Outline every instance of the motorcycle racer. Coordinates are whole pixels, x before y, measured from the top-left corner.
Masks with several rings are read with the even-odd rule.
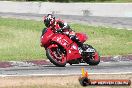
[[[59,19],[57,19],[51,14],[46,15],[48,16],[44,16],[44,23],[46,27],[46,28],[43,29],[42,34],[43,35],[46,29],[50,27],[51,28],[53,32],[61,33],[65,34],[71,39],[78,44],[78,46],[82,48],[84,51],[83,43],[77,38],[76,34],[70,27],[67,23]]]
[[[100,57],[98,53],[95,48],[94,48],[90,45],[85,43],[88,39],[87,35],[84,33],[78,33],[80,32],[75,33],[68,25],[68,24],[60,20],[54,18],[52,14],[50,16],[50,14],[44,17],[44,23],[46,27],[47,28],[44,28],[40,41],[41,45],[41,47],[45,49],[46,53],[45,51],[47,57],[50,61],[52,63],[57,66],[62,67],[66,66],[67,62],[68,63],[71,65],[73,64],[86,63],[90,65],[98,65],[100,61]],[[78,43],[78,41],[81,42],[82,46],[81,47]],[[78,39],[77,44],[75,41]],[[81,48],[83,45],[84,49]]]

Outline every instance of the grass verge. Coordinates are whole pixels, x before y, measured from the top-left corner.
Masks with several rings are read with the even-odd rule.
[[[44,26],[43,27],[43,22],[34,21],[30,20],[23,20],[4,18],[0,18],[0,61],[15,60],[33,60],[46,58],[44,49],[41,47],[40,46],[40,38],[41,32]],[[96,48],[100,53],[100,55],[117,55],[132,54],[132,30],[118,30],[114,28],[97,27],[79,24],[76,24],[72,23],[71,26],[71,28],[78,32],[85,32],[88,36],[89,34],[89,39],[86,43],[90,44]]]

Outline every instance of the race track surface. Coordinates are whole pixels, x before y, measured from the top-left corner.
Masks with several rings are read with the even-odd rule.
[[[37,61],[28,61],[22,62],[18,61],[2,62],[0,64],[0,76],[29,76],[40,75],[38,76],[47,75],[74,75],[81,74],[81,68],[85,68],[85,71],[86,69],[89,73],[96,74],[121,74],[132,73],[132,55],[128,55],[130,56],[121,56],[111,57],[103,58],[102,56],[100,64],[97,66],[90,66],[84,63],[75,65],[75,64],[71,66],[72,65],[67,64],[66,67],[57,67],[48,61],[43,60]]]
[[[68,15],[55,15],[57,19],[58,18],[59,18],[65,21],[70,22],[82,23],[90,25],[99,26],[112,27],[122,29],[122,28],[132,30],[132,17],[106,17],[90,16],[84,16]],[[28,13],[30,14],[24,13],[4,13],[0,12],[0,17],[6,17],[6,18],[8,17],[21,19],[25,19],[32,20],[30,19],[35,20],[41,21],[43,20],[43,16],[45,16],[45,14],[34,14]]]

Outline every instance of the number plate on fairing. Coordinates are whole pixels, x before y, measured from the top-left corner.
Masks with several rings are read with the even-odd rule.
[[[85,51],[88,52],[95,52],[95,49],[89,48]]]

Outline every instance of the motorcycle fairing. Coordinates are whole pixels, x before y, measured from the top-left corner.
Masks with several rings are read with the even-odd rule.
[[[66,36],[61,34],[58,34],[54,36],[51,41],[53,41],[59,44],[63,47],[64,47],[65,50],[66,48],[67,56],[67,60],[73,60],[77,58],[81,58],[81,55],[79,53],[78,47],[76,43],[73,42],[70,38]]]
[[[81,42],[84,43],[88,38],[88,36],[86,34],[82,33],[76,33],[76,35]]]
[[[49,30],[47,29],[43,36],[41,38],[41,43],[46,46],[47,45],[48,45],[47,41],[48,43],[51,37],[54,33],[53,34],[52,30]]]
[[[82,57],[79,52],[78,47],[76,43],[72,43],[72,44],[67,50],[67,56],[68,60],[73,60],[77,58],[82,58]]]
[[[52,37],[51,41],[53,41],[59,44],[65,48],[65,49],[69,47],[70,45],[71,43],[72,45],[72,41],[66,36],[61,34],[56,34],[56,35]]]

